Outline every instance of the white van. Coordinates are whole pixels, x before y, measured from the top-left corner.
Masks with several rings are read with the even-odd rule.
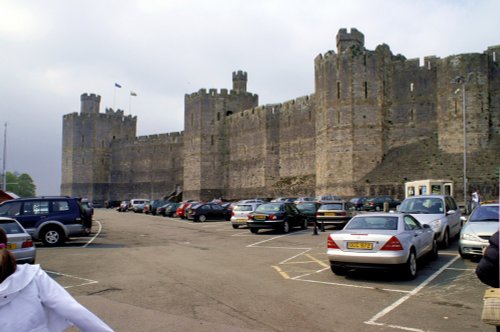
[[[148,199],[131,199],[130,202],[129,206],[129,210],[131,210],[137,213],[142,212],[145,204],[149,204],[150,200]]]
[[[405,198],[414,196],[427,195],[444,195],[453,196],[453,181],[449,180],[437,179],[426,179],[422,180],[419,180],[407,182],[405,184]]]

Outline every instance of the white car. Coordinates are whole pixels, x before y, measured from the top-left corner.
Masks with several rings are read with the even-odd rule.
[[[417,273],[417,259],[427,254],[435,259],[438,255],[436,237],[429,225],[422,225],[411,214],[391,213],[367,213],[354,216],[342,230],[330,234],[327,240],[327,253],[332,272],[338,275],[343,275],[352,269],[371,269],[396,270],[402,273],[407,279],[414,279]]]
[[[262,203],[240,203],[242,204],[237,204],[233,207],[230,220],[232,224],[232,227],[236,229],[240,227],[241,225],[245,226],[248,220],[248,216],[250,213],[255,211],[255,209]]]
[[[409,213],[417,219],[420,223],[430,225],[438,237],[438,241],[443,248],[447,248],[450,242],[450,238],[458,236],[461,230],[462,221],[461,220],[461,212],[455,201],[451,196],[445,195],[420,195],[406,198],[398,208],[398,212],[405,213]]]
[[[466,258],[478,257],[482,256],[483,251],[489,244],[489,239],[499,228],[499,203],[492,203],[490,204],[484,204],[476,207],[467,220],[462,229],[459,240],[459,246],[458,250],[461,257],[465,259]]]
[[[0,227],[3,228],[7,236],[8,244],[7,242],[7,247],[12,253],[16,259],[17,263],[20,264],[26,263],[33,264],[35,263],[36,253],[36,248],[32,240],[32,238],[19,222],[14,219],[10,218],[0,217]]]

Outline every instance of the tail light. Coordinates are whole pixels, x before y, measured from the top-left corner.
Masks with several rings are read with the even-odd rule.
[[[403,250],[403,247],[401,243],[397,238],[396,236],[392,236],[389,240],[380,250],[394,251],[398,251]]]
[[[231,211],[231,217],[235,217],[233,216],[235,215],[233,211]]]
[[[336,213],[340,216],[345,216],[348,214],[344,211]]]
[[[322,216],[325,214],[322,212],[318,212],[317,214],[316,212],[316,216]]]
[[[252,215],[250,214],[247,215],[248,220],[252,220]]]
[[[270,214],[269,216],[269,220],[277,220],[277,216],[274,214]]]
[[[327,242],[327,248],[330,249],[340,249],[339,247],[331,237],[328,237]]]
[[[22,243],[22,248],[28,248],[33,247],[33,242],[30,238],[30,240],[27,240]]]

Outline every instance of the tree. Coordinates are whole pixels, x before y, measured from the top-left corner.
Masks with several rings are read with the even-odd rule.
[[[6,172],[6,191],[12,192],[21,197],[34,197],[36,193],[36,186],[33,181],[30,175],[25,173],[21,174],[18,176],[14,173],[10,172]]]

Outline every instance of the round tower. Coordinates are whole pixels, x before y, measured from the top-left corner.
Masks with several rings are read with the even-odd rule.
[[[240,92],[246,92],[247,90],[247,73],[242,71],[232,72],[233,88],[233,90]]]
[[[87,94],[85,93],[81,95],[81,113],[93,113],[98,114],[99,112],[100,106],[101,96],[94,94]]]

